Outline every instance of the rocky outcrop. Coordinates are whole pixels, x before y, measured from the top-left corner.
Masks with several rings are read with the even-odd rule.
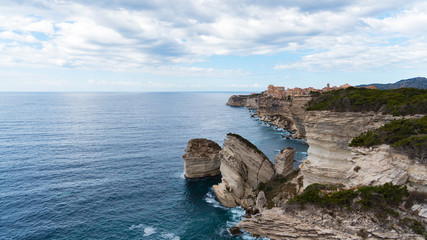
[[[263,212],[264,210],[265,208],[266,210],[267,201],[264,191],[260,191],[258,194],[256,201],[256,206],[259,211],[259,212]]]
[[[306,128],[307,142],[310,146],[308,150],[308,159],[300,166],[302,174],[304,177],[304,187],[314,183],[342,183],[344,184],[348,182],[347,173],[354,165],[350,160],[351,156],[351,150],[348,145],[352,138],[357,136],[364,131],[377,128],[393,120],[393,116],[379,114],[372,112],[368,113],[352,112],[309,111],[307,111],[305,122]]]
[[[306,105],[311,98],[312,97],[295,97],[291,100],[274,98],[264,93],[259,94],[243,95],[234,95],[229,98],[227,105],[234,106],[252,108],[257,110],[257,114],[261,119],[261,120],[292,132],[294,138],[305,138],[305,125],[304,127],[305,111]]]
[[[293,137],[296,138],[305,138],[305,124],[304,126],[305,112],[306,105],[311,99],[311,97],[293,97],[290,101],[286,99],[279,99],[267,96],[266,94],[261,94],[258,102],[257,113],[262,121],[264,117],[264,121],[269,122],[277,126],[288,130],[289,131],[294,132]]]
[[[230,97],[227,103],[227,105],[237,107],[245,107],[253,109],[255,109],[259,106],[258,105],[260,94],[253,94],[249,95],[234,95]]]
[[[314,183],[339,183],[347,186],[368,185],[380,185],[390,181],[396,184],[408,184],[417,189],[423,191],[427,191],[426,166],[409,160],[407,156],[395,152],[390,147],[385,145],[377,147],[365,148],[351,148],[348,145],[353,138],[365,131],[379,128],[379,127],[392,121],[395,117],[388,115],[384,115],[372,112],[341,112],[319,111],[307,111],[305,120],[307,136],[307,142],[310,146],[308,150],[308,159],[300,166],[302,174],[304,178],[304,187]]]
[[[271,180],[275,175],[273,164],[270,161],[262,152],[247,140],[240,136],[235,134],[228,134],[222,149],[219,154],[221,165],[220,169],[222,176],[222,183],[213,186],[217,197],[222,204],[227,207],[234,207],[239,205],[245,208],[249,208],[255,204],[254,190],[258,187],[261,182],[265,183]]]
[[[274,164],[276,175],[279,177],[285,177],[290,174],[293,170],[293,164],[294,160],[293,159],[296,152],[296,150],[288,147],[284,149],[279,152],[274,159]]]
[[[427,165],[419,164],[414,161],[409,159],[407,155],[401,154],[392,149],[389,145],[380,145],[380,146],[368,148],[351,148],[351,156],[349,160],[354,166],[347,172],[348,184],[350,186],[365,185],[382,185],[388,182],[399,185],[407,184],[411,187],[420,191],[427,192],[427,180],[426,176],[427,172]]]
[[[289,206],[285,208],[274,208],[264,211],[260,214],[242,220],[237,226],[242,229],[256,236],[266,237],[273,240],[286,239],[363,239],[362,236],[369,239],[423,239],[420,235],[407,233],[398,232],[394,230],[383,229],[382,223],[374,221],[374,213],[368,212],[364,213],[356,211],[332,211],[314,206],[306,206],[304,209],[293,206]],[[398,228],[398,219],[390,220],[395,222],[394,226]]]
[[[185,178],[198,178],[205,177],[216,176],[220,174],[220,160],[218,156],[221,148],[218,144],[210,140],[206,139],[191,139],[188,143],[185,152],[183,156],[184,160]]]

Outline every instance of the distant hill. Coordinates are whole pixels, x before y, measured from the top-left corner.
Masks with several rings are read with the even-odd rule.
[[[423,77],[415,77],[417,78],[413,78],[402,80],[401,80],[395,83],[383,84],[377,83],[360,85],[356,87],[366,87],[372,85],[373,85],[378,89],[391,89],[406,88],[410,88],[427,89],[427,78]]]

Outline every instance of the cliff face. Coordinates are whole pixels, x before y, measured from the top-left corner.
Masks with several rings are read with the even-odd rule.
[[[304,177],[304,187],[314,183],[343,183],[347,182],[346,173],[351,169],[353,165],[349,160],[351,154],[351,150],[348,145],[352,138],[367,130],[377,128],[394,119],[390,116],[372,113],[338,112],[320,111],[306,111],[305,127],[307,138],[307,142],[310,146],[308,150],[308,159],[300,166],[302,174]]]
[[[295,131],[294,138],[305,138],[305,126],[304,124],[306,104],[310,101],[311,97],[295,97],[290,101],[283,99],[279,99],[268,96],[262,92],[261,94],[247,95],[235,95],[229,98],[227,105],[252,108],[257,110],[257,115],[260,117],[262,121],[269,122],[277,126],[288,130]]]
[[[401,154],[392,149],[389,145],[381,145],[377,147],[367,148],[351,148],[351,154],[350,161],[353,165],[351,169],[347,172],[348,185],[352,186],[361,185],[381,185],[387,182],[391,182],[398,185],[407,184],[411,187],[423,192],[427,192],[427,166],[422,164],[417,163],[409,159],[408,156]]]
[[[185,178],[199,178],[203,177],[216,176],[220,174],[220,161],[218,157],[218,154],[221,148],[218,144],[210,140],[206,139],[191,139],[188,143],[185,152],[186,152],[183,156],[184,160]]]
[[[227,103],[227,105],[233,106],[236,107],[245,107],[253,109],[255,109],[258,107],[259,97],[260,99],[260,94],[254,94],[250,95],[234,95],[230,97]]]
[[[365,113],[353,112],[306,111],[305,127],[307,135],[307,142],[310,146],[308,150],[308,159],[300,166],[302,175],[304,176],[304,187],[314,183],[341,183],[347,186],[366,185],[377,185],[392,181],[393,183],[400,184],[408,183],[420,190],[426,191],[427,183],[425,177],[419,177],[427,173],[425,167],[410,160],[404,155],[395,153],[390,147],[384,146],[369,149],[363,148],[352,148],[348,146],[351,139],[357,136],[362,132],[374,129],[392,121],[395,117],[371,112]]]
[[[220,184],[213,186],[217,197],[224,206],[229,207],[234,207],[239,205],[245,208],[252,207],[255,203],[254,191],[258,186],[260,182],[266,183],[272,179],[275,174],[273,165],[265,155],[255,147],[239,136],[228,134],[223,146],[223,150],[220,152],[219,156],[221,160],[221,165],[220,169],[222,176],[222,181]]]

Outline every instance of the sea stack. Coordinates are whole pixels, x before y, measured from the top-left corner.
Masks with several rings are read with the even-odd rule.
[[[223,149],[219,154],[221,161],[221,166],[222,182],[213,186],[217,197],[222,204],[227,207],[234,207],[239,205],[244,208],[248,208],[255,205],[256,197],[253,192],[257,189],[260,183],[266,183],[273,179],[275,175],[274,166],[266,156],[254,145],[244,138],[236,134],[229,133],[226,140],[225,138]]]
[[[288,147],[280,151],[281,152],[275,156],[274,161],[274,165],[276,173],[278,177],[285,177],[291,173],[292,173],[293,169],[293,159],[296,152],[296,150],[292,148]]]
[[[221,148],[218,144],[213,141],[206,139],[201,138],[197,139],[192,139],[188,142],[187,147],[183,156],[184,160],[185,178],[198,178],[216,176],[220,174],[220,159],[218,158],[218,154],[221,150]]]

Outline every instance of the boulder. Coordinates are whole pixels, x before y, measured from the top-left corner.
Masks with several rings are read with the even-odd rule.
[[[239,227],[231,227],[229,230],[229,231],[232,236],[239,235],[243,233],[240,229]]]
[[[220,174],[220,159],[218,158],[218,154],[221,150],[221,148],[218,144],[213,141],[206,139],[198,138],[200,139],[192,139],[188,142],[187,147],[183,156],[184,160],[185,178],[198,178],[216,176]]]
[[[274,166],[276,173],[277,177],[285,177],[291,173],[292,171],[293,161],[294,155],[296,151],[295,149],[289,147],[279,151],[281,152],[275,156],[274,161]]]

